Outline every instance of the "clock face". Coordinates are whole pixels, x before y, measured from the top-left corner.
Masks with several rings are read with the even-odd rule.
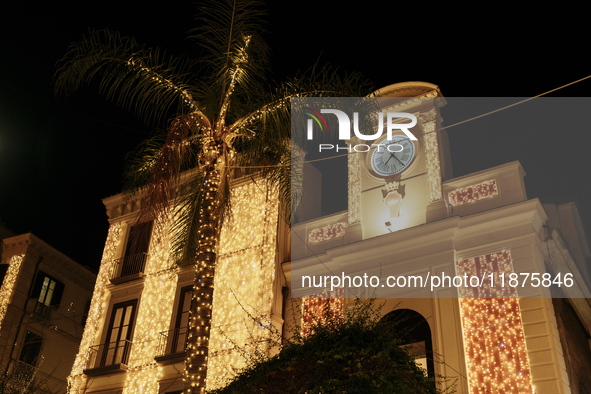
[[[374,172],[381,176],[389,176],[397,174],[401,172],[409,166],[413,159],[415,154],[415,145],[406,135],[393,135],[391,139],[384,139],[374,150],[371,157],[371,166]]]

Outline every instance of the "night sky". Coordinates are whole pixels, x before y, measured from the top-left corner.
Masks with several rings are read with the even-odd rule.
[[[192,43],[185,39],[187,31],[195,26],[193,2],[168,1],[155,8],[144,5],[125,6],[126,1],[102,1],[98,7],[75,2],[0,5],[0,222],[17,233],[31,232],[80,263],[97,269],[109,226],[101,199],[120,192],[125,155],[149,135],[150,129],[88,88],[68,98],[54,98],[52,82],[55,63],[65,54],[68,45],[90,29],[109,27],[150,46],[160,46],[178,54],[192,54]],[[316,1],[308,5],[290,2],[291,7],[269,4],[268,43],[272,50],[273,79],[281,80],[311,66],[319,58],[344,70],[362,72],[377,88],[404,81],[427,81],[438,85],[445,97],[531,97],[590,75],[587,57],[589,36],[585,11],[565,8],[503,7],[497,2],[470,9],[449,6],[449,1],[436,6],[415,2],[359,2],[355,7]],[[578,201],[588,234],[591,230],[590,129],[588,118],[591,99],[583,99],[591,87],[590,79],[549,95],[553,97],[582,97],[571,102],[576,111],[545,111],[542,123],[548,127],[534,126],[531,118],[540,112],[528,112],[528,103],[495,115],[485,126],[477,120],[448,130],[455,177],[520,159],[526,173],[528,198],[540,197],[552,202]],[[463,120],[467,111],[445,113],[443,117],[447,125]],[[506,117],[523,120],[509,126]]]

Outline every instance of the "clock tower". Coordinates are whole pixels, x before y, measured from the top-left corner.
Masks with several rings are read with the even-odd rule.
[[[451,162],[447,134],[441,127],[442,120],[439,110],[447,103],[436,85],[424,82],[406,82],[388,86],[376,91],[384,118],[390,112],[413,114],[417,120],[416,125],[409,130],[417,139],[413,140],[401,130],[394,130],[390,139],[385,135],[378,139],[367,152],[357,152],[351,148],[348,160],[348,222],[347,237],[352,241],[370,238],[437,220],[448,216],[447,205],[442,196],[442,181],[451,178]],[[349,141],[352,146],[363,142],[354,137]],[[399,122],[408,124],[409,119],[399,118]]]

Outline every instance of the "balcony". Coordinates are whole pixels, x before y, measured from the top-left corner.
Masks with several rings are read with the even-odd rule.
[[[3,381],[4,393],[16,393],[27,392],[33,379],[39,370],[34,366],[18,360],[13,360],[10,364],[8,373]]]
[[[55,310],[55,308],[51,306],[47,305],[36,300],[34,305],[33,310],[34,315],[38,316],[44,319],[50,319],[52,310]]]
[[[129,340],[119,340],[121,341],[107,343],[91,347],[89,361],[84,373],[89,376],[97,376],[127,371],[127,365],[132,344]]]
[[[183,360],[185,357],[185,352],[187,344],[188,332],[188,326],[167,331],[161,332],[158,345],[157,352],[155,357],[156,361],[162,364],[167,364],[177,362]]]
[[[137,279],[143,277],[146,263],[149,256],[147,253],[138,253],[140,254],[129,255],[113,261],[111,269],[110,281],[114,284],[117,284]]]

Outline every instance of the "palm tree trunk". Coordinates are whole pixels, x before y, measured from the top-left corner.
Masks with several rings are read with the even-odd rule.
[[[212,309],[216,255],[216,248],[219,235],[218,218],[216,218],[218,201],[219,175],[216,168],[212,165],[207,167],[204,179],[205,185],[205,194],[201,204],[199,235],[199,244],[198,248],[189,323],[186,365],[185,394],[192,394],[205,393],[206,386],[208,355],[209,342],[211,327]]]

